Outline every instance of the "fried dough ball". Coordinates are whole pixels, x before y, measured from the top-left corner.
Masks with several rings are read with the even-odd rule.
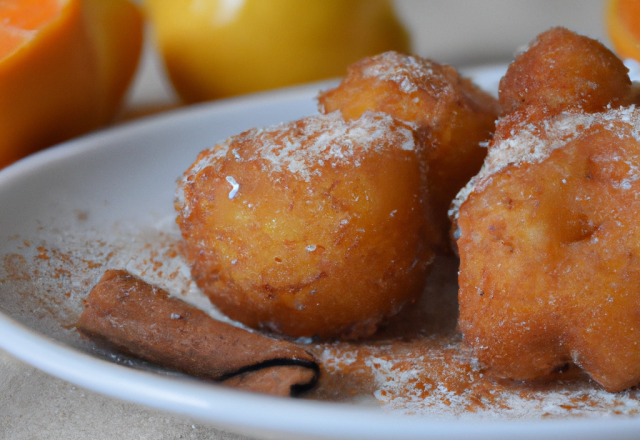
[[[567,362],[574,362],[607,390],[617,392],[640,382],[640,111],[631,107],[595,114],[577,113],[560,115],[522,130],[516,135],[493,146],[483,170],[460,209],[458,223],[462,235],[457,242],[461,260],[459,281],[460,329],[482,363],[490,367],[500,376],[513,379],[532,379],[543,376]]]
[[[479,89],[469,80],[461,77],[453,67],[418,57],[405,55],[394,52],[387,52],[380,55],[364,59],[350,66],[347,75],[338,87],[319,94],[319,106],[321,111],[327,113],[340,110],[346,119],[358,118],[364,111],[380,111],[391,115],[395,118],[414,123],[426,146],[422,159],[429,165],[429,188],[436,224],[444,244],[450,227],[447,214],[450,203],[457,193],[480,168],[486,154],[486,149],[478,145],[490,139],[499,111],[498,103],[493,97]]]
[[[426,172],[418,157],[421,146],[411,127],[384,114],[365,113],[361,118],[346,122],[338,111],[264,129],[250,130],[200,154],[179,183],[177,199],[178,219],[195,280],[218,308],[230,317],[252,327],[291,336],[356,339],[372,334],[381,322],[418,298],[424,288],[429,265],[434,256],[427,233],[429,209],[426,197]]]
[[[529,121],[534,122],[569,111],[598,112],[629,105],[640,105],[640,84],[631,82],[625,65],[612,52],[597,41],[560,27],[554,28],[539,35],[525,52],[520,53],[509,67],[500,84],[499,99],[504,112],[497,124],[494,137],[488,146],[508,138]]]
[[[550,116],[568,110],[582,110],[586,112],[604,111],[608,106],[615,107],[626,104],[631,96],[631,82],[628,76],[628,70],[620,59],[598,41],[577,34],[564,28],[559,27],[540,34],[527,50],[517,56],[500,82],[499,99],[504,113],[511,113],[521,109],[538,110]]]
[[[481,172],[459,193],[450,212],[457,222],[456,238],[461,262],[459,279],[460,329],[481,362],[502,378],[525,380],[543,377],[567,363],[576,363],[608,391],[616,392],[640,383],[640,109],[621,106],[632,95],[629,79],[600,44],[562,29],[555,29],[540,36],[528,52],[520,55],[502,82],[501,100],[511,112],[500,118]],[[544,77],[551,65],[558,71]]]

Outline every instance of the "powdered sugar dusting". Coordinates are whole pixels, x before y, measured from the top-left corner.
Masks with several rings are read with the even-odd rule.
[[[575,369],[559,380],[544,382],[501,381],[491,377],[464,346],[459,335],[452,334],[447,336],[433,336],[410,342],[391,341],[387,343],[352,345],[342,343],[324,347],[320,359],[328,374],[346,374],[352,380],[371,381],[367,391],[372,394],[383,411],[394,414],[432,417],[436,419],[477,420],[538,420],[542,418],[579,417],[607,417],[613,415],[636,415],[640,413],[640,396],[636,387],[616,394],[606,392]]]
[[[201,155],[199,160],[197,160],[178,182],[178,183],[175,195],[176,204],[182,208],[185,217],[188,217],[192,207],[186,203],[184,191],[185,185],[190,184],[201,171],[213,165],[222,158],[226,157],[229,151],[230,139],[223,143],[215,146],[212,149],[208,150],[206,155]]]
[[[537,386],[518,384],[521,392],[514,392],[513,387],[489,386],[490,381],[483,381],[483,372],[472,362],[449,363],[449,368],[443,369],[434,374],[425,374],[424,361],[418,357],[394,359],[372,357],[365,362],[374,372],[376,388],[374,395],[382,404],[384,410],[395,413],[461,419],[502,420],[506,419],[533,420],[550,417],[579,416],[606,416],[616,414],[637,414],[640,410],[640,402],[635,391],[631,390],[617,394],[609,393],[586,382],[551,383]],[[451,386],[450,379],[441,375],[467,376],[468,383],[463,390]],[[410,365],[403,370],[402,363]]]
[[[413,56],[406,55],[391,51],[371,58],[371,63],[366,66],[362,72],[363,77],[368,78],[373,77],[385,81],[392,81],[398,84],[403,93],[410,94],[419,90],[418,83],[434,76],[434,72],[432,68],[432,62],[428,60],[421,60]]]
[[[239,185],[233,176],[227,176],[226,179],[227,181],[232,187],[231,191],[230,191],[228,196],[231,201],[235,196],[239,190]]]
[[[471,193],[483,190],[492,181],[492,176],[509,166],[519,166],[525,163],[533,164],[542,162],[555,150],[563,147],[582,136],[584,132],[596,128],[609,131],[621,139],[631,137],[640,143],[640,112],[634,105],[599,113],[567,112],[536,124],[530,123],[523,123],[519,125],[506,136],[497,135],[489,147],[489,151],[481,170],[458,194],[449,212],[449,216],[454,219],[458,218],[459,209]],[[636,172],[619,185],[623,188],[640,177]]]
[[[251,159],[255,160],[262,159],[267,162],[267,172],[279,172],[286,170],[297,175],[308,182],[320,161],[337,162],[347,162],[356,155],[357,151],[393,149],[399,147],[404,150],[414,150],[416,146],[412,130],[408,124],[399,130],[393,128],[396,123],[390,116],[380,113],[365,113],[360,119],[346,122],[337,111],[326,115],[315,116],[299,121],[268,128],[257,134],[254,141],[255,154]]]
[[[184,187],[193,182],[197,175],[206,168],[219,166],[224,160],[260,161],[263,170],[268,173],[287,171],[306,181],[310,181],[312,175],[321,173],[320,169],[324,163],[336,164],[352,162],[355,166],[359,166],[358,157],[368,151],[380,151],[397,149],[407,151],[416,150],[417,146],[414,136],[414,126],[408,123],[395,120],[387,114],[367,112],[357,120],[345,121],[337,110],[331,114],[308,117],[301,120],[277,125],[267,128],[250,130],[200,154],[199,158],[179,181],[176,193],[176,203],[183,211],[183,215],[188,216],[191,208],[184,195]],[[251,145],[243,150],[243,145]]]

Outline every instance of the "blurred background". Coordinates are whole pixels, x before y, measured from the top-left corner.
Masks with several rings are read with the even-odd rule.
[[[576,32],[598,39],[608,45],[604,24],[604,2],[597,0],[570,1],[566,0],[484,0],[480,1],[458,0],[441,1],[407,0],[397,0],[396,5],[399,14],[408,27],[413,38],[415,52],[419,55],[428,57],[460,67],[475,64],[499,62],[509,62],[516,49],[527,44],[538,34],[553,26],[563,26]]]
[[[413,53],[458,67],[470,67],[479,65],[511,62],[515,50],[527,44],[541,32],[555,26],[563,26],[579,33],[599,40],[609,47],[604,18],[606,1],[600,0],[394,0],[396,14],[409,33]],[[129,117],[155,109],[177,104],[179,99],[168,80],[166,71],[155,47],[154,30],[149,27],[139,70],[126,99],[124,116]]]

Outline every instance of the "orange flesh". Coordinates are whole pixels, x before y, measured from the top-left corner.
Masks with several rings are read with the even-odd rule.
[[[59,0],[0,0],[0,61],[16,51],[15,50],[33,37],[34,32],[46,26],[57,17],[58,17],[62,8],[62,2]]]
[[[640,40],[640,2],[636,0],[620,0],[618,3],[619,18],[625,25],[628,30],[636,39]]]
[[[609,0],[607,10],[606,24],[610,40],[618,55],[622,58],[629,58],[640,59],[640,3],[636,0]]]

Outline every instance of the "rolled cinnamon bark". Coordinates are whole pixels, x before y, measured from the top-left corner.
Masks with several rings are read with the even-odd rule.
[[[97,342],[111,346],[130,354],[166,367],[199,377],[220,381],[227,385],[243,389],[278,395],[296,395],[313,387],[318,379],[319,367],[313,356],[301,347],[289,342],[270,338],[215,320],[202,311],[179,299],[170,297],[167,293],[122,270],[108,270],[86,299],[86,306],[76,326],[79,332]]]

